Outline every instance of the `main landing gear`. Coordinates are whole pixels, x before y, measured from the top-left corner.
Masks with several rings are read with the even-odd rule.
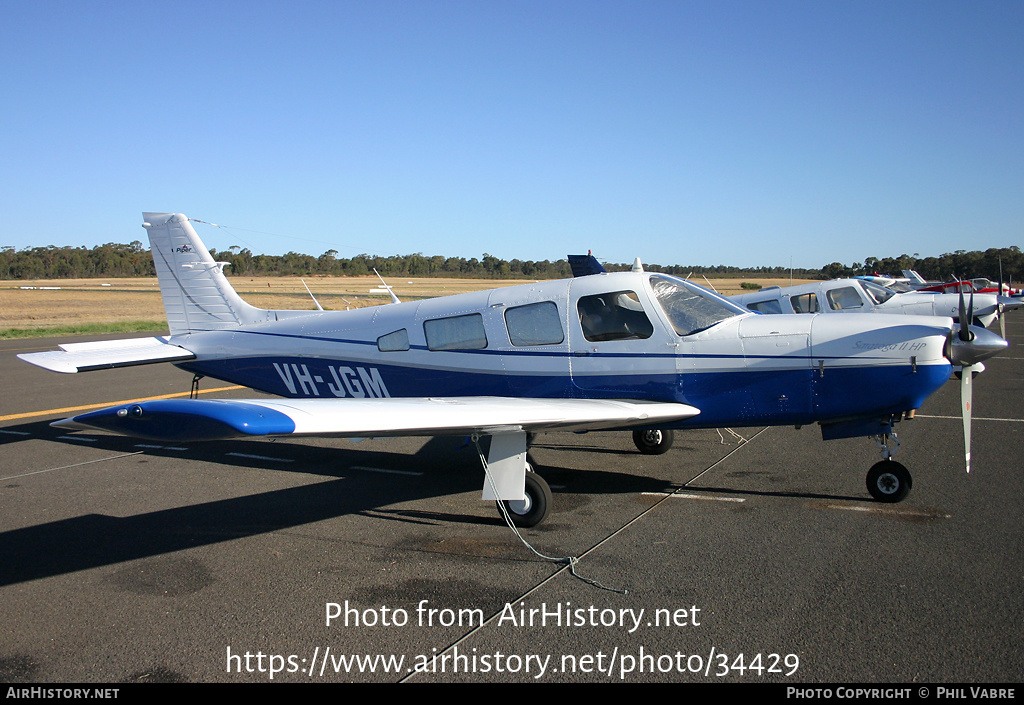
[[[486,458],[480,443],[480,437],[477,433],[470,437],[477,449],[485,474],[482,499],[495,501],[500,516],[517,527],[528,528],[540,524],[548,514],[553,504],[553,496],[549,485],[535,470],[535,464],[528,454],[528,434],[520,429],[490,434],[490,445]],[[520,499],[520,486],[524,490]]]
[[[538,474],[534,470],[532,463],[528,461],[526,466],[525,487],[525,500],[497,500],[499,515],[503,506],[515,526],[522,528],[529,528],[537,525],[545,518],[553,502],[553,495],[547,482]]]
[[[674,434],[673,430],[652,429],[647,430],[639,430],[633,431],[633,441],[638,450],[643,454],[654,455],[658,455],[666,453],[672,446],[674,439]]]

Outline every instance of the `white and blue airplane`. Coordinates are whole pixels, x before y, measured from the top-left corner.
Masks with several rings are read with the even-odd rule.
[[[900,292],[862,278],[851,278],[815,282],[787,287],[767,287],[758,291],[731,296],[730,300],[753,311],[772,314],[785,313],[867,312],[951,317],[959,323],[962,294],[912,291]],[[973,296],[971,323],[988,327],[1006,311],[1024,306],[1022,300],[992,293],[980,293]]]
[[[862,275],[854,276],[853,278],[871,282],[880,286],[888,288],[893,287],[898,284],[908,284],[910,280],[906,277],[892,277],[875,274],[873,275]]]
[[[973,365],[1001,351],[1007,342],[983,329],[956,332],[949,317],[757,315],[705,289],[675,277],[642,271],[606,273],[599,266],[572,278],[347,311],[266,310],[253,307],[240,299],[184,214],[143,213],[170,329],[165,337],[61,345],[60,350],[19,355],[27,362],[62,373],[167,361],[190,372],[263,391],[282,398],[158,400],[124,404],[54,422],[59,427],[100,429],[150,439],[181,441],[259,436],[320,435],[343,437],[428,436],[450,434],[490,437],[489,452],[479,454],[485,471],[483,499],[496,501],[506,517],[523,527],[540,523],[552,503],[551,491],[527,458],[528,437],[545,431],[631,430],[640,451],[659,454],[670,447],[673,429],[820,424],[824,439],[877,435],[884,455],[868,474],[868,492],[879,501],[901,501],[910,489],[910,474],[887,449],[898,421],[909,417],[950,378],[952,364]],[[969,374],[966,388],[965,439],[969,439]]]

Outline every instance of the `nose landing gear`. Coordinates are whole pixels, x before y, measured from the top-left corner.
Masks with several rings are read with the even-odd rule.
[[[866,482],[867,490],[876,501],[887,503],[897,503],[906,498],[912,487],[912,476],[906,467],[892,459],[900,444],[895,433],[875,436],[882,452],[883,460],[872,466],[867,475]],[[895,443],[895,447],[890,450],[888,442],[891,438]]]
[[[899,463],[890,459],[881,461],[872,466],[867,475],[866,482],[868,491],[876,501],[888,503],[896,503],[902,501],[909,493],[912,487],[912,478],[906,467]]]

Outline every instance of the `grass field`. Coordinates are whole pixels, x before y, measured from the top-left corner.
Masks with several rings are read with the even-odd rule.
[[[0,337],[9,338],[112,332],[153,331],[165,330],[164,312],[157,279],[153,278],[126,278],[13,281],[0,282]],[[315,306],[299,277],[231,277],[229,281],[246,301],[259,308],[315,310]],[[375,277],[310,277],[304,281],[325,309],[338,310],[383,304],[391,299],[379,289],[380,281]],[[421,278],[388,280],[401,300],[413,300],[527,283],[523,280],[496,280]],[[746,281],[766,286],[791,284],[788,279],[713,279],[708,282],[698,278],[697,283],[712,286],[725,296],[742,293],[741,282]],[[807,280],[794,280],[798,284]]]

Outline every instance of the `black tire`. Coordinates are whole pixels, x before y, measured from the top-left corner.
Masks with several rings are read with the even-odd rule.
[[[529,471],[526,475],[525,487],[526,499],[522,501],[512,500],[499,500],[506,510],[514,525],[521,528],[529,528],[537,525],[543,521],[553,503],[553,495],[547,482],[535,472]],[[499,507],[499,514],[503,513]]]
[[[868,472],[866,483],[868,491],[876,501],[888,503],[897,503],[906,498],[912,487],[912,478],[906,467],[894,460],[883,460],[873,466]]]
[[[674,434],[673,430],[651,429],[649,430],[638,430],[633,432],[633,440],[636,447],[641,453],[651,455],[657,455],[665,453],[671,448],[674,440]]]

